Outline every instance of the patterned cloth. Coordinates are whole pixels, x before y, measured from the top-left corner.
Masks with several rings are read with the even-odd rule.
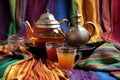
[[[24,47],[20,46],[18,51],[20,51],[18,52],[22,54],[17,55],[13,54],[15,55],[8,55],[6,49],[7,51],[8,47],[2,46],[0,46],[0,80],[61,80],[59,79],[64,80],[68,80],[68,79],[65,75],[65,73],[56,66],[52,62],[48,60],[44,61],[43,62],[41,58],[39,58],[39,59],[34,56],[35,55],[25,49]]]
[[[25,58],[21,56],[20,58],[20,56],[16,56],[16,58],[14,57],[12,57],[0,59],[0,78],[2,78],[4,72],[8,66],[23,59]]]
[[[113,45],[108,43],[104,43],[104,44],[97,48],[90,57],[84,60],[81,60],[78,65],[79,68],[84,68],[88,70],[92,70],[107,71],[108,72],[113,76],[119,79],[120,79],[120,75],[119,77],[120,73],[120,51],[116,49]]]

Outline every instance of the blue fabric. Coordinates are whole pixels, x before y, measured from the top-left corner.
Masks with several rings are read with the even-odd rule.
[[[92,70],[87,71],[83,70],[79,70],[71,69],[73,70],[66,71],[67,77],[68,75],[69,80],[99,80],[99,79],[96,74],[95,71],[90,71]]]
[[[96,74],[100,80],[118,80],[116,78],[112,77],[109,73],[105,72],[102,72],[96,71]]]
[[[28,0],[22,0],[22,6],[23,4],[22,9],[22,21],[25,21],[26,19],[26,14],[27,4]],[[20,30],[18,33],[19,35],[23,35],[25,28],[23,23]]]
[[[47,4],[46,9],[48,9],[50,13],[54,15],[55,17],[55,0],[49,0]]]
[[[64,18],[68,18],[69,6],[68,8],[69,4],[69,1],[67,0],[56,0],[55,3],[55,18],[59,21],[63,19]],[[66,23],[64,23],[61,25],[65,33],[67,32],[68,28]]]

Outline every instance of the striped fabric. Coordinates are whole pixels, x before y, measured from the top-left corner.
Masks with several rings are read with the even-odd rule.
[[[118,0],[0,0],[0,43],[1,43],[8,39],[7,38],[13,34],[17,34],[26,36],[25,32],[25,28],[23,24],[21,23],[27,19],[34,28],[34,22],[38,20],[43,12],[44,12],[47,7],[54,16],[55,16],[56,20],[60,21],[61,19],[65,18],[69,19],[70,23],[71,23],[71,27],[74,26],[72,15],[78,12],[81,14],[82,14],[81,21],[81,27],[86,21],[90,21],[94,22],[96,30],[96,31],[95,35],[91,38],[89,42],[93,42],[100,41],[104,39],[106,41],[113,41],[117,43],[118,44],[120,44],[120,33],[119,29],[120,23],[119,15],[120,9],[119,11],[120,5],[120,1]],[[93,54],[87,59],[86,60],[82,60],[79,64],[79,67],[84,67],[88,69],[95,70],[106,71],[110,72],[110,74],[118,78],[119,78],[120,72],[119,73],[120,67],[119,69],[120,61],[120,54],[118,50],[111,44],[105,43],[107,44],[104,44],[95,50]],[[29,76],[24,73],[26,72],[33,76],[36,69],[30,72],[29,71],[31,68],[36,62],[33,58],[32,55],[28,56],[30,57],[32,57],[22,62],[16,63],[15,61],[15,65],[13,65],[14,61],[13,61],[12,65],[8,66],[10,64],[9,63],[5,66],[3,67],[7,67],[5,72],[3,76],[3,80],[5,78],[22,78],[25,76],[24,75],[28,77]],[[66,33],[68,29],[66,24],[62,24],[62,28],[63,28]],[[18,67],[16,66],[22,67],[22,69],[17,68],[14,70],[20,70],[13,73],[14,67]],[[87,28],[90,33],[92,32],[92,31],[91,27],[88,26]],[[2,55],[1,53],[0,58],[5,58],[6,55],[9,55],[7,54]],[[28,61],[28,64],[25,70],[22,71],[26,65]],[[9,74],[7,77],[7,73]],[[30,79],[32,79],[31,76]]]
[[[110,74],[114,76],[119,79],[120,79],[120,75],[119,77],[120,73],[120,51],[116,49],[113,45],[108,43],[104,43],[104,44],[97,48],[90,57],[84,60],[81,60],[78,65],[80,69],[81,68],[84,68],[90,70],[94,70],[105,71],[110,72]]]
[[[59,79],[64,80],[68,80],[68,79],[60,69],[56,67],[53,63],[49,61],[45,64],[43,63],[41,59],[37,60],[33,57],[29,57],[29,58],[23,60],[12,64],[8,66],[4,73],[3,77],[0,79],[11,80],[61,80]]]
[[[12,64],[21,60],[22,59],[24,58],[20,58],[19,60],[19,56],[17,57],[16,55],[17,59],[15,58],[8,58],[0,59],[0,79],[1,79],[4,73],[4,72],[8,66]]]
[[[64,72],[55,65],[55,64],[48,60],[45,61],[47,62],[42,61],[42,59],[41,58],[37,59],[36,58],[34,55],[35,54],[32,54],[28,51],[24,49],[25,48],[21,46],[20,48],[19,46],[19,49],[21,53],[21,55],[11,55],[11,56],[6,53],[5,50],[9,49],[7,48],[9,47],[4,47],[3,45],[1,46],[0,47],[0,80],[60,80],[60,79],[64,80],[68,80],[68,78],[66,77]]]
[[[26,59],[22,61],[20,61],[17,63],[13,64],[7,68],[5,73],[4,74],[4,78],[6,75],[6,80],[12,80],[16,79],[19,80],[23,80],[23,78],[29,69],[30,68],[31,68],[34,63],[34,59],[31,58],[33,57]],[[9,70],[8,72],[6,71]]]

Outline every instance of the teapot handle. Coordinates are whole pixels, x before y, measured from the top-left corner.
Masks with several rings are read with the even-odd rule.
[[[93,25],[92,26],[93,30],[90,36],[91,37],[94,35],[96,30],[95,27],[94,23],[90,21],[86,21],[88,22],[85,22],[83,26],[86,28],[87,24]]]
[[[65,22],[67,22],[68,27],[70,27],[70,23],[68,19],[63,19],[60,21],[60,25]],[[64,37],[65,39],[66,37],[65,33],[60,29],[62,28],[57,28],[57,29]]]
[[[70,27],[70,23],[68,19],[62,19],[60,22],[60,24],[65,23],[63,22],[67,22],[68,29]]]

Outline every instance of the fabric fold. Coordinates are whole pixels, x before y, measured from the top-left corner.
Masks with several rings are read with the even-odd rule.
[[[77,7],[77,11],[81,14],[82,14],[81,21],[81,27],[86,21],[90,21],[94,23],[95,25],[96,31],[94,35],[90,40],[90,42],[92,42],[102,40],[101,38],[102,30],[101,25],[100,27],[100,23],[99,20],[100,22],[99,18],[100,20],[99,15],[100,17],[99,10],[99,0],[94,0],[96,1],[90,0],[82,0],[78,1],[80,0],[75,0],[76,2]],[[87,26],[87,29],[89,32],[90,33],[94,32],[92,31],[93,29],[89,26]]]
[[[119,79],[120,79],[120,77],[117,75],[120,75],[119,71],[120,73],[120,51],[116,49],[113,45],[108,43],[105,43],[103,44],[96,49],[90,57],[84,60],[81,60],[79,64],[78,63],[79,68],[84,68],[90,70],[95,70],[96,72],[96,70],[100,71],[104,71],[108,72],[112,75]]]

